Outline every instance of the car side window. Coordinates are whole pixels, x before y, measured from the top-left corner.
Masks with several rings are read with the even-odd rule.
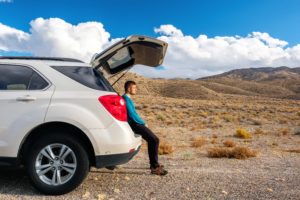
[[[45,88],[48,84],[43,78],[32,69],[28,67],[17,65],[9,65],[1,64],[0,67],[0,90],[36,90]]]
[[[46,88],[48,85],[47,81],[44,80],[38,73],[34,72],[32,73],[34,74],[32,74],[28,89],[31,90],[40,90]]]

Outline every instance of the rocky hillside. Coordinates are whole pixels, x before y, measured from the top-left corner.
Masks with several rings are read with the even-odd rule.
[[[124,82],[127,80],[135,80],[138,84],[139,94],[157,96],[178,98],[197,99],[209,99],[222,98],[228,95],[235,95],[258,96],[277,98],[300,99],[300,68],[291,68],[285,67],[271,68],[260,68],[238,69],[230,71],[225,73],[196,80],[176,79],[154,79],[148,78],[132,73],[128,73],[114,86],[117,91],[122,94],[124,89],[123,88]],[[108,80],[112,83],[117,77]]]
[[[256,95],[261,96],[283,98],[300,99],[300,68],[294,68],[282,67],[274,68],[267,67],[263,68],[258,68],[238,69],[234,70],[221,74],[203,78],[197,80],[204,83],[209,88],[217,92],[229,94],[233,94]]]

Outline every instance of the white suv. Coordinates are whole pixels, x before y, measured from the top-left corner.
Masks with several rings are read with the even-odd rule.
[[[125,101],[112,87],[106,78],[110,75],[116,74],[137,64],[155,67],[162,64],[168,44],[159,40],[143,36],[132,36],[118,42],[101,53],[94,56],[90,65],[76,59],[58,58],[32,57],[0,57],[0,166],[25,166],[32,184],[41,192],[55,195],[67,193],[77,187],[85,178],[91,166],[99,168],[118,165],[126,163],[139,151],[141,143],[141,137],[133,133],[127,121],[127,115]]]

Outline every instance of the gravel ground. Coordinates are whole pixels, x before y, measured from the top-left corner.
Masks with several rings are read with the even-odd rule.
[[[267,152],[255,158],[245,160],[227,159],[216,159],[208,158],[200,151],[194,153],[196,158],[188,159],[181,159],[175,156],[169,155],[160,156],[160,162],[164,164],[170,173],[163,177],[151,175],[148,166],[148,158],[145,149],[143,149],[133,160],[113,171],[105,169],[96,169],[92,168],[84,183],[74,191],[68,194],[59,197],[51,196],[45,196],[39,193],[31,186],[27,177],[23,170],[8,170],[2,169],[0,173],[0,199],[110,199],[218,199],[299,199],[300,195],[300,156],[296,153],[279,153]]]

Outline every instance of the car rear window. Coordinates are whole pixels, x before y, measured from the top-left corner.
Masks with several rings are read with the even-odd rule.
[[[115,92],[115,91],[108,81],[105,78],[105,77],[92,67],[72,66],[50,66],[54,69],[60,72],[70,78],[90,88],[98,90],[110,91]]]

